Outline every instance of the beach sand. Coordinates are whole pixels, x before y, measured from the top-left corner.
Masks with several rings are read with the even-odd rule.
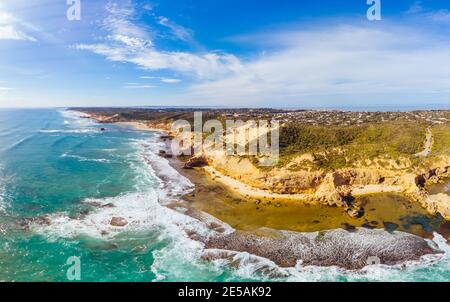
[[[158,132],[161,133],[168,134],[168,131],[163,129],[149,127],[148,125],[143,122],[120,122],[115,124],[118,124],[116,125],[130,126],[137,130],[144,131]]]

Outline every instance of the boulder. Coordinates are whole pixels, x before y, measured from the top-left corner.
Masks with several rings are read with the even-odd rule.
[[[347,210],[347,213],[350,217],[355,218],[359,218],[363,217],[365,212],[363,207],[352,207]]]
[[[161,134],[160,139],[164,141],[170,140],[173,140],[174,138],[174,136],[170,135],[162,135]]]
[[[159,156],[163,157],[164,158],[172,158],[173,156],[173,154],[169,153],[164,150],[160,150],[159,152]]]
[[[192,169],[198,167],[203,167],[208,166],[208,162],[205,156],[198,156],[190,158],[186,163],[185,162],[184,169]]]
[[[113,217],[111,220],[110,225],[118,227],[123,227],[127,225],[128,223],[128,222],[125,218],[119,217]]]

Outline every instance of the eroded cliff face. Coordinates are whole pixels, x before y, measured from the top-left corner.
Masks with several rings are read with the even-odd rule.
[[[437,161],[415,168],[409,163],[395,163],[382,167],[372,162],[372,166],[359,164],[352,167],[340,169],[333,171],[315,170],[306,163],[304,169],[298,168],[294,171],[288,166],[266,170],[256,167],[250,159],[244,157],[224,156],[209,157],[209,164],[222,173],[255,188],[266,190],[273,193],[284,194],[309,194],[308,201],[313,203],[317,202],[325,205],[344,207],[351,216],[359,216],[364,212],[357,203],[353,202],[355,196],[383,192],[396,192],[404,194],[414,201],[418,202],[432,214],[440,214],[450,221],[450,202],[448,194],[438,194],[430,195],[425,188],[425,184],[438,182],[445,178],[450,177],[450,157],[442,157]]]
[[[450,165],[445,167],[438,167],[430,170],[423,174],[419,175],[415,178],[415,188],[411,187],[411,190],[417,192],[416,196],[413,196],[419,203],[431,213],[438,213],[444,217],[445,219],[450,221],[450,196],[444,193],[430,194],[425,188],[426,185],[438,183],[444,179],[448,179],[450,176]]]
[[[441,194],[436,194],[427,196],[425,200],[424,199],[423,204],[427,209],[430,213],[438,213],[442,215],[446,220],[450,221],[450,196],[446,194],[440,193]]]
[[[413,162],[410,158],[391,159],[387,156],[359,161],[350,167],[329,171],[318,169],[313,163],[315,158],[310,154],[301,154],[294,158],[283,167],[279,167],[267,170],[256,167],[253,161],[246,157],[228,156],[220,154],[209,154],[205,159],[205,163],[210,165],[220,172],[247,185],[273,193],[284,194],[305,194],[307,201],[313,203],[318,203],[346,208],[350,216],[360,216],[364,211],[358,204],[354,203],[354,196],[383,192],[396,192],[404,194],[414,201],[419,203],[432,214],[441,214],[446,220],[450,220],[450,198],[448,194],[429,194],[425,187],[431,183],[437,183],[450,176],[450,156],[444,155],[425,158],[418,164]],[[105,116],[98,114],[92,114],[88,117],[97,119],[100,123],[113,123],[128,121],[119,115]],[[153,123],[148,121],[144,123],[150,128],[160,129],[166,131],[170,131],[170,123]]]

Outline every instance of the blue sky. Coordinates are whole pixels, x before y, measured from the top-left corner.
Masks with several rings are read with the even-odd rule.
[[[382,21],[369,22],[366,17],[366,0],[279,1],[171,0],[81,0],[81,21],[69,21],[66,16],[67,7],[66,0],[31,0],[25,1],[1,0],[0,8],[0,107],[99,106],[170,105],[288,107],[317,106],[322,107],[357,106],[450,104],[450,2],[442,0],[381,0]]]

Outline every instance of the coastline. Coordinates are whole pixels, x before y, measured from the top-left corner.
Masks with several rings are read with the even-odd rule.
[[[357,262],[349,262],[345,259],[336,258],[327,262],[314,260],[317,255],[325,256],[329,254],[331,249],[337,249],[346,254],[359,253],[363,250],[370,250],[371,254],[380,256],[384,264],[395,265],[411,261],[421,261],[421,256],[441,253],[425,245],[425,238],[433,239],[433,235],[420,232],[406,233],[402,228],[387,230],[382,221],[379,225],[369,225],[367,219],[352,219],[340,208],[312,202],[305,202],[309,196],[308,194],[278,194],[254,188],[230,177],[216,173],[212,167],[189,169],[184,169],[184,162],[177,158],[167,158],[168,163],[181,175],[189,179],[196,186],[193,192],[180,193],[181,200],[173,200],[163,206],[198,220],[213,232],[208,237],[191,230],[186,230],[188,237],[204,245],[204,259],[213,261],[217,259],[230,260],[242,252],[250,253],[251,257],[262,257],[272,261],[281,268],[286,267],[292,268],[296,266],[296,261],[305,260],[304,264],[321,267],[336,266],[351,270],[364,268],[366,256],[363,252]],[[164,129],[151,128],[146,124],[138,122],[124,123],[120,122],[115,124],[134,127],[136,130],[157,132],[162,134],[167,133]],[[304,244],[305,240],[316,241],[315,237],[324,235],[326,239],[323,246],[318,244],[316,248],[307,248]],[[287,258],[278,256],[271,251],[277,248],[284,249],[293,257]],[[387,242],[392,249],[387,257],[383,247]],[[391,219],[390,225],[396,225],[399,221]],[[406,254],[398,254],[397,250],[406,250]],[[374,187],[370,192],[380,190],[380,187]],[[266,218],[259,222],[261,213]],[[292,240],[297,242],[292,245],[287,244]],[[257,242],[265,242],[264,248]],[[298,225],[299,218],[305,219]],[[341,242],[348,242],[341,247]],[[403,246],[407,241],[409,246]],[[354,244],[352,248],[346,249]]]
[[[325,204],[315,193],[301,193],[295,194],[277,193],[251,186],[235,178],[225,175],[213,166],[209,165],[205,167],[185,170],[184,167],[185,162],[177,158],[168,158],[169,163],[177,172],[186,177],[194,183],[200,183],[201,191],[207,187],[211,187],[213,192],[218,186],[221,193],[221,202],[215,206],[220,208],[222,204],[235,200],[241,199],[248,200],[257,204],[266,203],[277,208],[280,204],[293,207],[309,205],[321,207],[323,209],[334,209],[334,206]],[[375,184],[357,185],[351,187],[349,191],[356,200],[362,200],[376,196],[386,194],[398,194],[409,200],[409,207],[413,206],[417,210],[424,205],[414,199],[414,195],[408,195],[406,189],[401,185]],[[139,121],[117,122],[109,122],[100,117],[80,112],[84,117],[94,119],[103,124],[108,123],[133,127],[135,130],[156,132],[162,135],[170,135],[170,131],[167,130],[167,125],[158,128],[149,126],[147,123]],[[349,207],[338,207],[339,211],[335,212],[334,216],[344,215],[349,217],[342,219],[343,223],[339,227],[347,228],[352,225],[359,226],[369,226],[369,221],[363,222],[360,217],[349,215],[348,211],[358,212],[359,202],[355,202],[353,208]],[[207,206],[202,206],[199,209],[208,213],[218,214],[215,209]],[[450,239],[450,234],[448,222],[444,228],[445,233]],[[422,232],[415,233],[429,238],[431,234],[427,234]],[[424,207],[422,213],[425,214],[427,210],[430,215],[435,215]],[[319,225],[316,221],[310,223]],[[166,148],[168,148],[167,141],[164,139],[166,143]],[[207,199],[215,197],[208,196]],[[398,225],[401,221],[396,221]],[[365,218],[364,214],[361,218]]]
[[[210,175],[216,181],[221,183],[231,190],[243,196],[254,198],[265,198],[311,202],[315,198],[315,194],[301,193],[303,194],[288,194],[276,193],[254,187],[251,186],[245,183],[222,173],[212,166],[207,166],[202,168],[204,172]],[[359,196],[371,195],[381,193],[401,193],[405,191],[400,185],[385,185],[381,184],[379,185],[370,185],[358,186],[352,189],[351,191],[354,196]],[[144,131],[157,132],[166,135],[171,134],[168,130],[160,128],[150,127],[147,123],[136,121],[132,121],[128,122],[117,122],[116,125],[130,126],[139,131]],[[96,118],[86,114],[90,118],[96,119]]]
[[[146,131],[162,133],[162,134],[166,135],[170,133],[169,131],[165,129],[149,127],[148,125],[143,122],[139,122],[135,121],[137,122],[119,122],[114,124],[126,126],[130,126],[137,130],[142,131]]]
[[[303,194],[288,194],[276,193],[254,187],[251,186],[245,183],[222,173],[212,166],[203,167],[204,171],[217,181],[221,183],[231,190],[243,196],[254,198],[264,198],[301,201],[311,203],[316,198],[315,194],[301,193]],[[400,185],[385,185],[382,184],[378,185],[371,185],[357,186],[350,191],[356,197],[381,193],[401,193],[405,191]],[[117,122],[116,125],[130,126],[139,131],[148,131],[161,133],[167,136],[170,132],[165,129],[151,127],[143,122],[135,121],[129,122]],[[90,118],[94,118],[91,115]]]
[[[254,187],[252,187],[240,181],[225,175],[213,167],[208,166],[203,168],[205,172],[212,176],[215,180],[220,182],[225,185],[230,189],[240,194],[240,195],[255,198],[271,198],[287,200],[295,200],[299,201],[310,202],[316,198],[315,194],[310,194],[306,193],[300,194],[284,194],[271,192]],[[351,190],[352,196],[359,197],[382,193],[402,193],[404,190],[400,185],[384,185],[371,185],[357,186]]]

